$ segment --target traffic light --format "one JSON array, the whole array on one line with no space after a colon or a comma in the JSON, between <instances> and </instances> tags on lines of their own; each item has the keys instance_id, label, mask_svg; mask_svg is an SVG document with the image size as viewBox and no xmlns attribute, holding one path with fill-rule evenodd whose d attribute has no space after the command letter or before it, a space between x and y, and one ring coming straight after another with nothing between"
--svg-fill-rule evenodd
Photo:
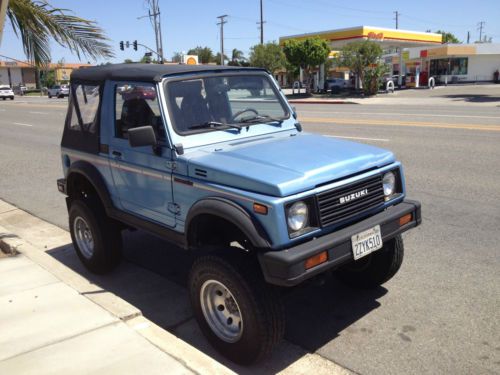
<instances>
[{"instance_id":1,"label":"traffic light","mask_svg":"<svg viewBox=\"0 0 500 375\"><path fill-rule=\"evenodd\" d=\"M119 44L120 46L120 50L122 50L123 52L124 48L124 42L122 41L121 40Z\"/></svg>"},{"instance_id":2,"label":"traffic light","mask_svg":"<svg viewBox=\"0 0 500 375\"><path fill-rule=\"evenodd\" d=\"M133 49L137 51L138 43L136 39L133 43Z\"/></svg>"}]
</instances>

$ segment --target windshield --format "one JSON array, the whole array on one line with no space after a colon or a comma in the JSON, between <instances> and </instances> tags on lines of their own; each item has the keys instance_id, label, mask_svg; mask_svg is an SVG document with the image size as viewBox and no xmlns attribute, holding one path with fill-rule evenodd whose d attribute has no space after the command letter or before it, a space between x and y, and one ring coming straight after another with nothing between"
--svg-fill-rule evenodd
<instances>
[{"instance_id":1,"label":"windshield","mask_svg":"<svg viewBox=\"0 0 500 375\"><path fill-rule=\"evenodd\" d=\"M174 129L178 134L187 135L217 130L226 131L224 130L238 131L242 128L265 123L275 122L279 124L290 115L287 108L269 77L265 75L243 74L222 76L219 74L215 76L207 76L191 79L168 81L166 85L167 102Z\"/></svg>"}]
</instances>

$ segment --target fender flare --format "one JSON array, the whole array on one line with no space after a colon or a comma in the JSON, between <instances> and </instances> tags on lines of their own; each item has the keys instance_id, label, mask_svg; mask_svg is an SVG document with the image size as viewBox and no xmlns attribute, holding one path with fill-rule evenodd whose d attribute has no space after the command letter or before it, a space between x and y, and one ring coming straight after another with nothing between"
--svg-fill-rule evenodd
<instances>
[{"instance_id":1,"label":"fender flare","mask_svg":"<svg viewBox=\"0 0 500 375\"><path fill-rule=\"evenodd\" d=\"M87 181L91 184L96 191L107 213L114 208L109 192L102 176L95 166L86 161L78 160L71 164L68 170L67 179L68 193L73 179L78 175L85 177Z\"/></svg>"},{"instance_id":2,"label":"fender flare","mask_svg":"<svg viewBox=\"0 0 500 375\"><path fill-rule=\"evenodd\" d=\"M202 199L194 204L189 211L186 220L185 230L186 236L186 241L189 242L190 229L193 220L200 215L205 214L213 215L226 220L236 225L249 240L255 248L270 248L271 242L267 234L262 227L243 207L232 201L224 198L216 197L211 197Z\"/></svg>"}]
</instances>

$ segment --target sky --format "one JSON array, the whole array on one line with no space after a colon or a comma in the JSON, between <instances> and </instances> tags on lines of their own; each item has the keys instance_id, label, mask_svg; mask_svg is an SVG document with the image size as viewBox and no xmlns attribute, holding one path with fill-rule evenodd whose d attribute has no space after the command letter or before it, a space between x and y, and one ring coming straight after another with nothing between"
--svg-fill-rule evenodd
<instances>
[{"instance_id":1,"label":"sky","mask_svg":"<svg viewBox=\"0 0 500 375\"><path fill-rule=\"evenodd\" d=\"M413 31L444 30L454 33L460 40L466 41L468 30L471 34L471 42L479 39L478 22L485 21L484 33L493 38L493 42L500 43L500 0L440 0L397 1L367 0L348 1L326 0L264 0L264 41L276 41L282 36L365 25L391 28L395 28L394 11L399 11L399 28ZM220 34L216 16L228 14L224 30L225 50L227 56L233 48L241 49L247 57L252 46L260 42L260 32L257 24L260 16L259 0L232 1L224 0L159 0L161 15L164 55L169 59L177 52L185 52L197 46L209 46L216 54L220 49ZM83 1L57 0L47 0L53 6L72 10L75 15L98 22L99 26L105 30L116 55L110 62L121 62L125 59L140 60L146 51L141 46L137 52L131 48L120 51L118 42L135 40L152 48L155 46L154 31L148 18L137 19L147 13L147 0L87 0ZM0 54L19 59L25 60L20 39L15 36L10 23L6 20L0 48ZM51 51L52 61L78 62L78 58L56 43L52 43ZM96 62L83 57L82 62Z\"/></svg>"}]
</instances>

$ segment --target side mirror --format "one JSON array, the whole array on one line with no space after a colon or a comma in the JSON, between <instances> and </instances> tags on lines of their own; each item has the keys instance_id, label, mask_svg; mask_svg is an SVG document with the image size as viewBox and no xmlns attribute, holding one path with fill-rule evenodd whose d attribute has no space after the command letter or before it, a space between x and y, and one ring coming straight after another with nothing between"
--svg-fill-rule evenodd
<instances>
[{"instance_id":1,"label":"side mirror","mask_svg":"<svg viewBox=\"0 0 500 375\"><path fill-rule=\"evenodd\" d=\"M144 126L133 128L128 129L128 137L130 146L133 147L152 146L153 148L157 148L157 141L155 133L152 126L148 125L149 126Z\"/></svg>"}]
</instances>

